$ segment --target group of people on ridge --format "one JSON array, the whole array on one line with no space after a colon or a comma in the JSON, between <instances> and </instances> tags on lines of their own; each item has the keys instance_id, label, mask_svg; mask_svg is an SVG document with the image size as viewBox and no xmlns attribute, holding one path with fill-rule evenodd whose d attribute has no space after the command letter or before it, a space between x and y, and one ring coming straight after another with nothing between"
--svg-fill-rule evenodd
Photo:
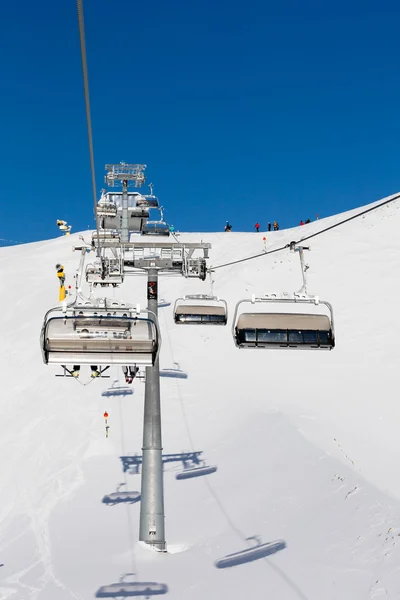
<instances>
[{"instance_id":1,"label":"group of people on ridge","mask_svg":"<svg viewBox=\"0 0 400 600\"><path fill-rule=\"evenodd\" d=\"M279 230L279 225L277 221L274 221L272 225L272 227L270 221L269 223L268 221L267 231L271 231L271 226L275 232ZM228 222L230 221L226 221L226 223L224 229L225 232L231 232L232 230L232 225ZM260 224L257 222L254 227L255 228L258 233L260 229Z\"/></svg>"},{"instance_id":2,"label":"group of people on ridge","mask_svg":"<svg viewBox=\"0 0 400 600\"><path fill-rule=\"evenodd\" d=\"M278 231L279 229L279 225L275 220L273 223L273 229L274 231ZM257 233L260 229L260 225L257 221L254 227ZM267 229L269 231L271 231L271 224L272 223L268 222Z\"/></svg>"},{"instance_id":3,"label":"group of people on ridge","mask_svg":"<svg viewBox=\"0 0 400 600\"><path fill-rule=\"evenodd\" d=\"M275 221L271 224L269 221L267 227L267 231L270 232L272 228L274 231L278 231L280 227L279 227L279 222ZM232 226L229 222L227 220L224 229L225 232L231 232L232 230ZM300 222L300 226L311 223L311 221L309 218L304 221L302 219ZM260 223L257 221L254 226L254 229L258 232L260 231L260 227L261 227ZM316 214L316 220L318 220L320 215Z\"/></svg>"}]
</instances>

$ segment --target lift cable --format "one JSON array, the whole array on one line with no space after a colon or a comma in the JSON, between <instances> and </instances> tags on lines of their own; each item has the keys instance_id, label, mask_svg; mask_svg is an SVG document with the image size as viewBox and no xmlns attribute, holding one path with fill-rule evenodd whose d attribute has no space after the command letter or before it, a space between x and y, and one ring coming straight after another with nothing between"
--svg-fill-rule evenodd
<instances>
[{"instance_id":1,"label":"lift cable","mask_svg":"<svg viewBox=\"0 0 400 600\"><path fill-rule=\"evenodd\" d=\"M400 194L396 194L395 196L382 202L378 205L366 209L339 222L329 226L319 231L303 237L299 240L294 242L296 245L319 235L337 227L386 205L399 199L400 198ZM223 268L251 260L281 251L290 247L290 243L277 248L254 255L212 267L213 270Z\"/></svg>"},{"instance_id":2,"label":"lift cable","mask_svg":"<svg viewBox=\"0 0 400 600\"><path fill-rule=\"evenodd\" d=\"M79 25L80 43L82 67L86 114L88 139L90 159L91 176L94 206L94 213L96 222L97 240L97 256L100 256L99 231L99 219L97 213L97 201L96 186L95 169L93 145L93 140L91 119L89 91L86 48L83 9L83 0L77 0L78 23Z\"/></svg>"}]
</instances>

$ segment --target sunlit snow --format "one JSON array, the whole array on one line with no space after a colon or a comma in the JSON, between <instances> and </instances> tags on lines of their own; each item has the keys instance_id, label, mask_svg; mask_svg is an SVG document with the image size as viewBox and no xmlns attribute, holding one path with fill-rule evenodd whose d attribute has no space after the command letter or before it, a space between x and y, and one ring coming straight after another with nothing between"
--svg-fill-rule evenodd
<instances>
[{"instance_id":1,"label":"sunlit snow","mask_svg":"<svg viewBox=\"0 0 400 600\"><path fill-rule=\"evenodd\" d=\"M166 305L158 309L162 334L161 369L181 368L188 378L161 377L164 456L191 452L218 470L203 477L179 480L175 476L184 469L181 461L165 460L164 469L167 554L158 554L138 541L140 503L135 495L113 503L103 499L119 491L140 492L140 466L134 466L141 454L144 383L134 380L133 393L107 394L111 387L126 386L121 369L113 366L110 379L95 380L88 385L54 375L62 370L43 364L38 340L45 311L57 304L58 292L54 264L62 262L71 286L80 256L71 247L79 242L79 234L36 243L0 249L2 422L0 441L0 600L87 600L110 590L110 597L119 597L114 584L121 582L153 582L158 593L172 600L268 599L285 600L393 600L400 597L400 401L398 395L399 350L398 325L400 234L400 200L395 201L308 241L311 251L306 254L309 291L334 304L337 347L332 352L253 350L238 350L232 341L231 323L235 302L256 293L297 290L302 286L298 257L287 250L216 270L214 292L229 302L229 321L226 327L174 325L173 314L174 299L187 293L209 293L208 282L160 276L159 293ZM216 266L264 251L264 240L269 250L343 220L350 212L289 230L267 233L181 233L180 241L211 241L210 264ZM95 293L145 305L145 277L131 277L119 289L97 288ZM221 559L255 545L277 542L282 544L254 561L217 568ZM109 437L105 436L103 412L108 411Z\"/></svg>"}]
</instances>

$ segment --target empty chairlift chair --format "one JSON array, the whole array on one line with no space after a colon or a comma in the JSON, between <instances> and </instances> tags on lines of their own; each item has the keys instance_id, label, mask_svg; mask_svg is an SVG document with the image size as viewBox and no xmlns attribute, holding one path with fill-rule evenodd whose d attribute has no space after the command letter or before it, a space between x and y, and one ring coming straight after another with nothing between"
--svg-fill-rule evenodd
<instances>
[{"instance_id":1,"label":"empty chairlift chair","mask_svg":"<svg viewBox=\"0 0 400 600\"><path fill-rule=\"evenodd\" d=\"M227 325L228 310L226 301L215 296L211 296L199 294L197 295L187 295L176 300L174 308L174 315L175 323L179 324L202 325Z\"/></svg>"},{"instance_id":2,"label":"empty chairlift chair","mask_svg":"<svg viewBox=\"0 0 400 600\"><path fill-rule=\"evenodd\" d=\"M41 344L43 359L46 364L113 365L127 366L132 365L153 366L158 352L160 336L156 318L149 313L145 316L131 308L122 307L102 308L84 305L67 308L65 313L61 308L51 309L46 313L41 333Z\"/></svg>"},{"instance_id":3,"label":"empty chairlift chair","mask_svg":"<svg viewBox=\"0 0 400 600\"><path fill-rule=\"evenodd\" d=\"M291 298L254 298L250 300L242 300L237 304L233 321L232 330L234 340L237 348L269 348L278 349L283 348L332 350L335 345L333 310L329 302L321 301L316 297L299 297L295 296ZM278 312L274 309L261 312L243 312L239 314L240 306L245 303L255 304L262 303L282 303L287 307L296 305L296 312ZM320 310L316 313L310 313L298 312L298 304L312 304L316 306L322 305L327 309L328 315Z\"/></svg>"},{"instance_id":4,"label":"empty chairlift chair","mask_svg":"<svg viewBox=\"0 0 400 600\"><path fill-rule=\"evenodd\" d=\"M137 198L136 202L136 206L140 207L153 208L159 208L159 202L157 197L152 195L144 195Z\"/></svg>"},{"instance_id":5,"label":"empty chairlift chair","mask_svg":"<svg viewBox=\"0 0 400 600\"><path fill-rule=\"evenodd\" d=\"M163 208L159 206L154 208L159 211L160 217L158 220L147 220L146 224L144 225L142 230L142 234L146 235L161 236L170 236L170 229L168 224L164 221L163 212Z\"/></svg>"},{"instance_id":6,"label":"empty chairlift chair","mask_svg":"<svg viewBox=\"0 0 400 600\"><path fill-rule=\"evenodd\" d=\"M147 221L142 230L142 235L170 236L170 230L168 224L162 221Z\"/></svg>"}]
</instances>

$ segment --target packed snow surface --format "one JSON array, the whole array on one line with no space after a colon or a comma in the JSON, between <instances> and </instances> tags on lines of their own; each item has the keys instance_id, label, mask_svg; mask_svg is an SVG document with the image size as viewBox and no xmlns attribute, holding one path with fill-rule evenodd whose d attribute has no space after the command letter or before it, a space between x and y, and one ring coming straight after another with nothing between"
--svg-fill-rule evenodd
<instances>
[{"instance_id":1,"label":"packed snow surface","mask_svg":"<svg viewBox=\"0 0 400 600\"><path fill-rule=\"evenodd\" d=\"M71 247L80 243L78 234L38 243L0 249L2 433L0 437L0 600L85 600L96 597L122 597L115 584L125 581L127 593L147 593L141 583L154 582L154 591L174 600L203 600L272 598L282 600L394 600L400 597L400 402L398 396L399 347L398 304L399 299L400 201L395 201L311 239L306 257L309 291L334 304L336 347L332 352L302 351L238 350L232 341L231 322L236 301L270 292L293 291L302 287L298 255L286 250L215 270L214 292L229 302L229 326L177 326L173 320L174 299L187 293L209 293L209 282L160 276L159 294L169 305L158 309L162 334L161 369L179 368L188 373L187 379L162 377L163 455L201 451L200 459L218 470L202 477L177 480L182 462L164 462L167 554L159 554L138 542L140 504L136 494L122 495L115 492L140 492L140 469L131 466L141 454L144 384L134 380L133 393L103 394L113 386L125 385L120 367L110 369L111 379L95 380L85 387L71 378L54 377L62 370L43 364L38 340L44 313L58 302L55 263L64 263L68 284L72 285L80 256ZM180 234L180 241L211 241L210 264L217 266L252 255L284 245L362 211L356 210L293 229L267 233L218 233ZM145 276L127 278L119 289L99 288L94 292L145 306ZM228 556L259 545L250 562ZM105 436L104 411L108 411L109 437ZM81 374L82 384L90 379Z\"/></svg>"}]
</instances>

